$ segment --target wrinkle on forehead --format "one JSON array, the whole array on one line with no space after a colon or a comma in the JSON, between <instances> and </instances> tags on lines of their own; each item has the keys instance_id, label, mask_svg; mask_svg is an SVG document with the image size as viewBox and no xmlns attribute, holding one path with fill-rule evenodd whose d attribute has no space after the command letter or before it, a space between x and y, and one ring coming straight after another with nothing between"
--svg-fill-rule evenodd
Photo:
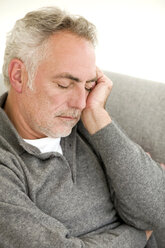
<instances>
[{"instance_id":1,"label":"wrinkle on forehead","mask_svg":"<svg viewBox=\"0 0 165 248\"><path fill-rule=\"evenodd\" d=\"M78 82L82 82L82 80L80 78L76 77L73 75L69 73L65 72L58 74L52 78L58 79L63 78L72 80ZM97 76L95 76L95 77L86 81L86 83L89 83L97 81Z\"/></svg>"}]
</instances>

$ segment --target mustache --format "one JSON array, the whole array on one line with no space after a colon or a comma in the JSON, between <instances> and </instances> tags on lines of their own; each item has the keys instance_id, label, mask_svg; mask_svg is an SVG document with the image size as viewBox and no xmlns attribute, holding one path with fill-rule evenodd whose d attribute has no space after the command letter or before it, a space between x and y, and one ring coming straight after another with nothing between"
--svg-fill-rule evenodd
<instances>
[{"instance_id":1,"label":"mustache","mask_svg":"<svg viewBox=\"0 0 165 248\"><path fill-rule=\"evenodd\" d=\"M77 109L71 109L67 110L63 110L58 112L56 112L54 117L61 116L68 116L74 118L78 118L76 119L80 118L81 114L81 111Z\"/></svg>"}]
</instances>

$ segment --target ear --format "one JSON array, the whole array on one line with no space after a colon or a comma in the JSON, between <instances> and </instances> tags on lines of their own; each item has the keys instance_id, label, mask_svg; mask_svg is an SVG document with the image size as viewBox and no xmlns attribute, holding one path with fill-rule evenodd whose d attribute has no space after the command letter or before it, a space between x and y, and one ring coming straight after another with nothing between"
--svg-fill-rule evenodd
<instances>
[{"instance_id":1,"label":"ear","mask_svg":"<svg viewBox=\"0 0 165 248\"><path fill-rule=\"evenodd\" d=\"M12 59L9 65L8 70L10 82L12 87L19 93L23 92L22 91L23 85L27 79L28 81L27 74L24 63L21 60L17 59ZM25 76L26 73L26 78Z\"/></svg>"}]
</instances>

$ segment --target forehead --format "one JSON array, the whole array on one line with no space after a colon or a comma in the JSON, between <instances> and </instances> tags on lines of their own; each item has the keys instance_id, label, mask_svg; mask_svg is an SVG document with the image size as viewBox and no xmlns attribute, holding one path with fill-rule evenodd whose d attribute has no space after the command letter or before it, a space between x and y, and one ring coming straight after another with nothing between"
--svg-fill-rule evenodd
<instances>
[{"instance_id":1,"label":"forehead","mask_svg":"<svg viewBox=\"0 0 165 248\"><path fill-rule=\"evenodd\" d=\"M50 37L50 38L48 41L48 52L50 57L49 58L53 57L54 59L59 57L59 58L76 57L78 58L79 56L79 60L85 59L86 57L86 60L93 59L95 59L95 50L93 45L92 44L92 43L85 39L77 36L71 33L67 32L59 32Z\"/></svg>"},{"instance_id":2,"label":"forehead","mask_svg":"<svg viewBox=\"0 0 165 248\"><path fill-rule=\"evenodd\" d=\"M83 37L78 36L78 35L73 33L69 31L60 31L50 36L48 40L49 44L56 45L56 47L61 48L67 49L65 48L72 46L73 44L75 48L79 47L80 46L83 48L88 48L86 49L93 48L94 51L94 45L88 40Z\"/></svg>"},{"instance_id":3,"label":"forehead","mask_svg":"<svg viewBox=\"0 0 165 248\"><path fill-rule=\"evenodd\" d=\"M94 47L91 42L83 38L77 36L71 33L63 31L55 34L49 38L47 42L46 57L43 62L49 65L51 69L59 72L57 73L62 73L62 71L66 71L71 73L72 74L76 72L89 73L91 71L92 74L94 74L96 70L95 57L95 51Z\"/></svg>"}]
</instances>

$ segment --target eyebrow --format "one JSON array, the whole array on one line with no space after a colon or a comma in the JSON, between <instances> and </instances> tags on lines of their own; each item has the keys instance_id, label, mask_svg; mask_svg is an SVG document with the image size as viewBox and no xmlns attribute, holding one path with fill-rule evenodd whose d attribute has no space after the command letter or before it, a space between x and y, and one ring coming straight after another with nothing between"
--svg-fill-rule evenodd
<instances>
[{"instance_id":1,"label":"eyebrow","mask_svg":"<svg viewBox=\"0 0 165 248\"><path fill-rule=\"evenodd\" d=\"M78 78L69 73L60 73L62 74L57 74L56 76L52 77L56 79L63 78L68 79L78 82L83 82ZM97 77L95 77L91 79L86 81L86 83L89 83L97 81Z\"/></svg>"}]
</instances>

